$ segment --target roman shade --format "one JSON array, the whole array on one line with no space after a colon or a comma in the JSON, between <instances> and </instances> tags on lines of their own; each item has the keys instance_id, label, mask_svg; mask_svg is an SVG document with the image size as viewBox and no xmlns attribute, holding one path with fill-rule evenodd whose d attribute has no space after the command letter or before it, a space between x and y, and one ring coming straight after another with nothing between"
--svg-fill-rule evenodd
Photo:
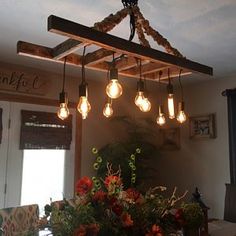
<instances>
[{"instance_id":1,"label":"roman shade","mask_svg":"<svg viewBox=\"0 0 236 236\"><path fill-rule=\"evenodd\" d=\"M70 149L70 145L72 140L72 114L67 119L63 121L59 119L56 113L33 111L21 110L21 121L20 144L20 149Z\"/></svg>"}]
</instances>

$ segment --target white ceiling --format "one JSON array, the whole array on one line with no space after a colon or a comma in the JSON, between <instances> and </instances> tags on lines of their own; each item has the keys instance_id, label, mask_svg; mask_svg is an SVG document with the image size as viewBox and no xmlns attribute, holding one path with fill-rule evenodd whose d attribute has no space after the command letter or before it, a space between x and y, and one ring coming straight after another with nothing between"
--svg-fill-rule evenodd
<instances>
[{"instance_id":1,"label":"white ceiling","mask_svg":"<svg viewBox=\"0 0 236 236\"><path fill-rule=\"evenodd\" d=\"M145 17L150 20L151 25L170 41L173 45L189 59L214 67L214 77L219 78L224 78L236 75L236 0L148 0L139 0L139 5ZM80 0L0 0L0 61L28 66L56 72L61 66L56 63L19 56L16 53L16 44L18 40L21 40L52 47L65 40L65 38L49 32L47 32L47 17L52 14L83 24L91 27L95 22L100 21L111 13L114 13L122 8L121 0L88 0L84 1ZM111 33L127 39L129 36L129 23L128 18ZM68 73L77 74L77 69L70 68Z\"/></svg>"}]
</instances>

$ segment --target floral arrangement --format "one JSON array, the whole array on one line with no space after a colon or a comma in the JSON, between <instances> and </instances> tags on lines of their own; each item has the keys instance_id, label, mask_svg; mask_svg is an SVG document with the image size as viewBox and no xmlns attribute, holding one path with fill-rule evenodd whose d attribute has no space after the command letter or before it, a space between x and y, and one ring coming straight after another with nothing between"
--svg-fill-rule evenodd
<instances>
[{"instance_id":1,"label":"floral arrangement","mask_svg":"<svg viewBox=\"0 0 236 236\"><path fill-rule=\"evenodd\" d=\"M202 224L203 216L203 212L198 204L178 204L185 196L187 192L180 196L176 196L176 187L172 195L168 198L163 197L162 192L167 190L161 186L153 188L143 194L134 188L124 189L121 176L121 170L114 172L112 168L112 164L107 164L107 174L104 180L96 177L90 178L86 176L77 181L76 188L76 197L72 200L64 200L60 202L55 202L45 206L45 214L49 225L53 231L53 235L62 236L70 235L77 236L106 236L110 235L129 236L133 235L150 236L178 235L182 227L197 228ZM135 166L134 158L134 154L131 167L134 172ZM97 168L101 160L99 159L94 163L98 163L95 167ZM134 173L131 178L131 182L135 182ZM142 150L136 150L137 154Z\"/></svg>"}]
</instances>

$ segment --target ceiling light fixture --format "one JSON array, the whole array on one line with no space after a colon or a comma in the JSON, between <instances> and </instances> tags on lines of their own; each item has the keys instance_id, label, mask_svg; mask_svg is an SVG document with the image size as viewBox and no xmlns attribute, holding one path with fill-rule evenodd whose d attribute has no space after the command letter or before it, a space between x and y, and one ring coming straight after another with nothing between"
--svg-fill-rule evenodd
<instances>
[{"instance_id":1,"label":"ceiling light fixture","mask_svg":"<svg viewBox=\"0 0 236 236\"><path fill-rule=\"evenodd\" d=\"M168 109L169 117L170 119L174 119L175 117L175 111L174 98L174 94L173 85L171 84L170 71L168 68L168 81L169 81L167 86L168 100Z\"/></svg>"},{"instance_id":2,"label":"ceiling light fixture","mask_svg":"<svg viewBox=\"0 0 236 236\"><path fill-rule=\"evenodd\" d=\"M166 122L165 116L163 111L163 107L161 99L161 81L162 71L159 72L158 88L159 96L159 100L160 104L158 108L158 115L156 120L157 124L161 126L165 124Z\"/></svg>"},{"instance_id":3,"label":"ceiling light fixture","mask_svg":"<svg viewBox=\"0 0 236 236\"><path fill-rule=\"evenodd\" d=\"M179 76L179 82L181 94L181 102L178 103L178 109L177 120L179 123L183 123L185 122L187 118L185 113L184 110L185 109L184 106L183 90L183 89L181 81L181 77L182 69L180 69Z\"/></svg>"},{"instance_id":4,"label":"ceiling light fixture","mask_svg":"<svg viewBox=\"0 0 236 236\"><path fill-rule=\"evenodd\" d=\"M84 47L82 59L82 81L80 85L79 86L79 101L77 106L77 110L81 113L82 117L82 119L86 119L90 110L91 110L91 106L88 100L88 84L85 79L85 67L84 63L85 57L85 53L86 47Z\"/></svg>"},{"instance_id":5,"label":"ceiling light fixture","mask_svg":"<svg viewBox=\"0 0 236 236\"><path fill-rule=\"evenodd\" d=\"M138 78L135 59L146 61L142 67L145 74L146 79L154 80L153 79L158 68L162 68L163 74L167 74L164 68L168 66L168 77L169 81L168 90L168 104L169 116L171 119L175 118L175 111L173 93L173 86L170 79L175 77L176 68L183 69L182 75L188 75L197 72L209 75L213 75L213 68L201 64L187 59L175 48L170 43L170 42L151 26L150 22L144 17L138 5L138 0L122 0L124 8L118 11L114 14L110 14L100 22L96 22L91 28L54 15L48 16L48 23L47 27L48 31L70 38L65 41L53 47L49 47L21 41L17 41L17 54L56 62L60 62L65 56L70 55L67 59L70 64L77 66L82 66L82 82L80 86L80 101L78 107L83 119L86 118L91 107L88 101L88 97L87 84L84 77L84 72L85 58L73 51L86 45L94 45L101 48L92 51L86 55L86 66L93 70L100 71L108 70L110 74L110 81L106 88L106 92L110 98L115 99L122 95L122 88L118 81L118 69L121 76ZM130 14L130 34L129 41L107 33L124 20ZM142 101L139 107L141 111L148 112L151 108L151 104L147 97L144 96L145 92L145 81L139 85L139 91L136 103L138 104ZM165 52L151 48L146 36L150 36L158 45L164 48ZM184 105L182 100L181 107L179 106L178 119L182 121L183 116ZM136 31L140 45L136 43L131 42ZM111 64L107 69L107 58L113 54L113 60ZM122 55L119 61L115 60L114 53ZM163 76L162 80L167 79L167 76ZM170 76L170 69L172 73Z\"/></svg>"},{"instance_id":6,"label":"ceiling light fixture","mask_svg":"<svg viewBox=\"0 0 236 236\"><path fill-rule=\"evenodd\" d=\"M63 82L62 91L59 95L59 99L60 105L59 109L57 113L58 117L62 120L66 119L69 115L70 113L68 107L68 99L67 94L64 90L65 84L65 73L66 61L66 57L64 58L63 75Z\"/></svg>"}]
</instances>

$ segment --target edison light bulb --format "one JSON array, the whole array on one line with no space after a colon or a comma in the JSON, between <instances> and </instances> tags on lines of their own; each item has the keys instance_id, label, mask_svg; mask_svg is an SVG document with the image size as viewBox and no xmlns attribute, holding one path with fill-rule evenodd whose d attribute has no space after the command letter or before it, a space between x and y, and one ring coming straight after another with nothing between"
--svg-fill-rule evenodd
<instances>
[{"instance_id":1,"label":"edison light bulb","mask_svg":"<svg viewBox=\"0 0 236 236\"><path fill-rule=\"evenodd\" d=\"M136 106L138 106L139 107L142 103L144 98L145 98L142 91L138 91L136 97L135 98L135 102Z\"/></svg>"},{"instance_id":2,"label":"edison light bulb","mask_svg":"<svg viewBox=\"0 0 236 236\"><path fill-rule=\"evenodd\" d=\"M160 105L159 108L159 112L158 116L156 120L157 124L161 126L165 124L166 122L166 120L163 111L162 113L162 109Z\"/></svg>"},{"instance_id":3,"label":"edison light bulb","mask_svg":"<svg viewBox=\"0 0 236 236\"><path fill-rule=\"evenodd\" d=\"M113 111L112 106L110 103L106 103L104 108L103 111L103 115L108 118L112 116L113 115Z\"/></svg>"},{"instance_id":4,"label":"edison light bulb","mask_svg":"<svg viewBox=\"0 0 236 236\"><path fill-rule=\"evenodd\" d=\"M184 123L186 120L186 115L184 111L184 102L180 102L178 105L178 111L179 109L177 116L177 121L181 123Z\"/></svg>"},{"instance_id":5,"label":"edison light bulb","mask_svg":"<svg viewBox=\"0 0 236 236\"><path fill-rule=\"evenodd\" d=\"M67 103L60 103L60 107L57 113L58 117L62 120L66 119L69 115L69 110L67 106Z\"/></svg>"},{"instance_id":6,"label":"edison light bulb","mask_svg":"<svg viewBox=\"0 0 236 236\"><path fill-rule=\"evenodd\" d=\"M186 116L184 112L185 111L179 111L177 115L177 118L178 122L183 123L186 121Z\"/></svg>"},{"instance_id":7,"label":"edison light bulb","mask_svg":"<svg viewBox=\"0 0 236 236\"><path fill-rule=\"evenodd\" d=\"M91 110L91 106L86 96L81 96L79 100L78 107L77 105L77 110L81 113L82 117L82 119L86 119L90 110Z\"/></svg>"},{"instance_id":8,"label":"edison light bulb","mask_svg":"<svg viewBox=\"0 0 236 236\"><path fill-rule=\"evenodd\" d=\"M118 81L117 79L111 79L109 83L106 88L106 92L109 97L113 99L115 99L121 96L123 91L122 87Z\"/></svg>"},{"instance_id":9,"label":"edison light bulb","mask_svg":"<svg viewBox=\"0 0 236 236\"><path fill-rule=\"evenodd\" d=\"M174 119L175 118L175 114L174 101L174 95L172 94L168 94L168 107L169 117L170 119Z\"/></svg>"},{"instance_id":10,"label":"edison light bulb","mask_svg":"<svg viewBox=\"0 0 236 236\"><path fill-rule=\"evenodd\" d=\"M141 105L139 107L142 112L146 112L150 111L151 107L151 104L149 100L147 99L149 98L144 98L142 101Z\"/></svg>"}]
</instances>

